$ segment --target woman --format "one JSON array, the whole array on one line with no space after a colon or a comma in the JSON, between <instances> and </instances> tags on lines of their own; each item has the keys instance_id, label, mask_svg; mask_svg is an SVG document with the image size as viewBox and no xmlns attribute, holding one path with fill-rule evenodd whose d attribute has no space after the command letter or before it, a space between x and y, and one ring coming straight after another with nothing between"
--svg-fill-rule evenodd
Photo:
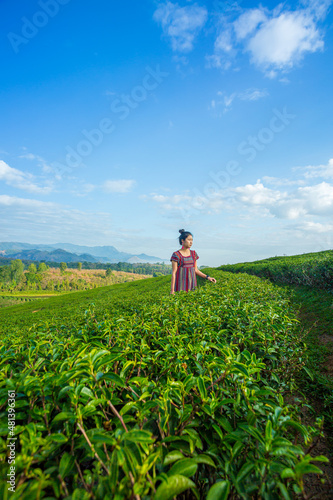
<instances>
[{"instance_id":1,"label":"woman","mask_svg":"<svg viewBox=\"0 0 333 500\"><path fill-rule=\"evenodd\" d=\"M216 279L204 274L198 270L196 261L199 257L195 251L190 250L193 243L193 235L189 232L182 229L180 231L179 242L182 247L181 249L173 253L171 257L172 266L171 293L172 294L179 291L185 291L194 290L197 285L196 275L209 280L210 281L216 283Z\"/></svg>"}]
</instances>

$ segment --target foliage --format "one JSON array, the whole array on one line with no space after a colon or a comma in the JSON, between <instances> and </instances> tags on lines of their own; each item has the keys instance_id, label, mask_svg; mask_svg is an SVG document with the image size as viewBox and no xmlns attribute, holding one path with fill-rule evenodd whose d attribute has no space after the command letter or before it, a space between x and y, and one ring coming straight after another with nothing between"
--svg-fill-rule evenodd
<instances>
[{"instance_id":1,"label":"foliage","mask_svg":"<svg viewBox=\"0 0 333 500\"><path fill-rule=\"evenodd\" d=\"M220 266L219 269L231 272L244 272L262 277L267 278L274 282L295 285L305 285L329 290L333 290L333 250L319 252L287 257L277 257L251 262Z\"/></svg>"},{"instance_id":2,"label":"foliage","mask_svg":"<svg viewBox=\"0 0 333 500\"><path fill-rule=\"evenodd\" d=\"M31 263L28 268L28 272L32 274L35 274L37 272L37 268L35 264L33 263Z\"/></svg>"},{"instance_id":3,"label":"foliage","mask_svg":"<svg viewBox=\"0 0 333 500\"><path fill-rule=\"evenodd\" d=\"M18 282L21 278L23 276L24 266L24 265L20 259L14 259L16 260L12 260L10 266L10 272L11 280Z\"/></svg>"},{"instance_id":4,"label":"foliage","mask_svg":"<svg viewBox=\"0 0 333 500\"><path fill-rule=\"evenodd\" d=\"M10 282L11 278L10 271L10 265L0 266L0 283L6 283Z\"/></svg>"},{"instance_id":5,"label":"foliage","mask_svg":"<svg viewBox=\"0 0 333 500\"><path fill-rule=\"evenodd\" d=\"M61 262L60 265L60 270L63 274L67 268L67 264L65 262Z\"/></svg>"},{"instance_id":6,"label":"foliage","mask_svg":"<svg viewBox=\"0 0 333 500\"><path fill-rule=\"evenodd\" d=\"M150 297L152 301L157 290L161 291L161 287L167 294L171 285L160 283L164 278L155 278L154 280L150 279L139 280L132 282L126 282L73 293L61 294L38 303L27 303L13 307L8 307L0 310L0 335L7 334L14 335L18 338L30 335L30 327L35 323L47 322L56 326L67 325L69 329L78 324L78 320L91 303L95 303L95 312L98 320L102 320L106 312L110 314L118 314L122 311L126 311L131 307L133 302L139 301L143 298ZM35 291L30 294L14 295L18 298L37 296Z\"/></svg>"},{"instance_id":7,"label":"foliage","mask_svg":"<svg viewBox=\"0 0 333 500\"><path fill-rule=\"evenodd\" d=\"M1 448L3 464L6 456L7 420L6 406L8 390L16 392L16 419L17 453L15 465L19 484L11 498L27 500L37 498L128 499L132 498L168 500L191 491L191 498L226 499L287 499L302 493L304 474L322 472L313 462L326 461L325 457L311 457L306 451L315 436L321 433L320 421L316 428L302 424L298 407L285 403L285 395L292 390L296 374L303 368L306 358L305 347L297 332L297 324L286 294L273 285L253 277L210 270L209 274L217 278L216 285L204 282L195 292L169 295L169 278L157 278L120 286L114 288L113 303L101 319L92 304L86 311L84 318L70 317L67 323L39 322L23 337L6 334L0 349L1 377L0 386ZM0 492L5 494L7 467L2 467L3 473Z\"/></svg>"},{"instance_id":8,"label":"foliage","mask_svg":"<svg viewBox=\"0 0 333 500\"><path fill-rule=\"evenodd\" d=\"M38 266L38 271L39 273L43 273L47 271L49 269L49 265L48 267L44 262L40 262Z\"/></svg>"},{"instance_id":9,"label":"foliage","mask_svg":"<svg viewBox=\"0 0 333 500\"><path fill-rule=\"evenodd\" d=\"M85 261L83 263L67 263L67 268L70 269L78 268L79 264L81 264L82 269L99 269L119 271L148 275L154 275L154 273L161 273L161 275L166 275L171 274L171 265L163 263L129 263L125 262L111 263L93 263ZM49 267L60 268L61 263L53 262L40 262L38 268L38 272L45 272ZM3 265L0 269L0 282L3 281L1 277L1 269L8 268L11 262L9 258L0 257L0 261ZM23 258L22 262L27 267L32 263L37 265L37 261L25 260Z\"/></svg>"},{"instance_id":10,"label":"foliage","mask_svg":"<svg viewBox=\"0 0 333 500\"><path fill-rule=\"evenodd\" d=\"M0 270L0 292L9 293L22 292L34 293L37 291L45 291L59 293L95 288L97 286L102 286L129 281L136 279L145 279L147 275L130 274L125 272L113 273L109 268L105 272L91 271L73 271L69 270L61 272L54 268L50 269L44 263L40 263L37 272L35 264L29 265L28 271L25 271L19 282L11 280L9 266L3 266Z\"/></svg>"}]
</instances>

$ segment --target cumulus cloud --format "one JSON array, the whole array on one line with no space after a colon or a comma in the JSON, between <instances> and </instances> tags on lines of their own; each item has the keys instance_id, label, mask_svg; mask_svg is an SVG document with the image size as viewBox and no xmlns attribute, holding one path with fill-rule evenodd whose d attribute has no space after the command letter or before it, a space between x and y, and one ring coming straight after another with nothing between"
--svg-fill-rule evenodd
<instances>
[{"instance_id":1,"label":"cumulus cloud","mask_svg":"<svg viewBox=\"0 0 333 500\"><path fill-rule=\"evenodd\" d=\"M315 52L323 48L323 42L314 21L308 13L300 12L289 12L287 13L281 13L279 16L269 20L261 25L259 29L249 41L246 48L251 54L251 59L256 65L265 69L272 67L274 69L287 69L293 67L296 63L302 59L306 52Z\"/></svg>"},{"instance_id":2,"label":"cumulus cloud","mask_svg":"<svg viewBox=\"0 0 333 500\"><path fill-rule=\"evenodd\" d=\"M333 216L333 186L325 182L310 186L299 187L291 192L283 191L282 190L266 188L260 180L255 184L249 184L245 186L234 188L237 201L246 206L259 207L267 211L272 215L278 218L284 219L296 219L302 216Z\"/></svg>"},{"instance_id":3,"label":"cumulus cloud","mask_svg":"<svg viewBox=\"0 0 333 500\"><path fill-rule=\"evenodd\" d=\"M252 185L250 184L240 187L235 188L234 191L238 200L246 204L251 205L264 205L267 207L271 206L283 197L283 193L265 187L259 179L256 184Z\"/></svg>"},{"instance_id":4,"label":"cumulus cloud","mask_svg":"<svg viewBox=\"0 0 333 500\"><path fill-rule=\"evenodd\" d=\"M327 182L323 182L313 186L300 187L297 191L299 198L303 203L307 213L318 215L333 215L333 186Z\"/></svg>"},{"instance_id":5,"label":"cumulus cloud","mask_svg":"<svg viewBox=\"0 0 333 500\"><path fill-rule=\"evenodd\" d=\"M244 9L237 19L229 19L223 15L215 42L213 54L207 57L210 66L226 69L238 52L249 53L251 62L265 72L266 76L275 77L279 72L289 70L302 60L307 53L312 53L323 49L324 45L320 24L327 13L331 0L306 0L301 7L293 11L284 7L282 4L272 11L262 7L249 9Z\"/></svg>"},{"instance_id":6,"label":"cumulus cloud","mask_svg":"<svg viewBox=\"0 0 333 500\"><path fill-rule=\"evenodd\" d=\"M194 4L186 7L180 7L178 4L167 1L166 3L160 4L154 14L154 20L161 24L164 34L170 38L172 49L177 52L190 52L193 48L195 39L206 22L207 18L207 9Z\"/></svg>"},{"instance_id":7,"label":"cumulus cloud","mask_svg":"<svg viewBox=\"0 0 333 500\"><path fill-rule=\"evenodd\" d=\"M244 216L248 219L258 220L259 216L296 221L302 218L302 223L311 222L309 228L325 231L328 227L325 218L333 216L333 185L324 180L315 184L309 183L309 178L304 178L308 170L298 168L302 178L292 179L266 176L254 183L236 187L227 186L222 188L215 182L210 181L199 189L188 190L180 194L168 194L152 193L141 197L142 199L156 203L165 212L184 215L201 213L206 214L217 214L223 212L236 214L238 218ZM314 170L321 168L325 175L324 166L310 167ZM333 166L333 162L331 159L328 163L329 167ZM321 226L316 226L311 223L324 224Z\"/></svg>"},{"instance_id":8,"label":"cumulus cloud","mask_svg":"<svg viewBox=\"0 0 333 500\"><path fill-rule=\"evenodd\" d=\"M31 174L11 167L6 163L2 160L0 160L0 180L4 181L7 185L36 194L48 194L52 189L50 185L42 187L33 182L34 176Z\"/></svg>"},{"instance_id":9,"label":"cumulus cloud","mask_svg":"<svg viewBox=\"0 0 333 500\"><path fill-rule=\"evenodd\" d=\"M103 187L106 192L121 193L125 193L130 192L133 187L135 184L135 180L127 179L122 179L118 180L106 180L103 186Z\"/></svg>"}]
</instances>

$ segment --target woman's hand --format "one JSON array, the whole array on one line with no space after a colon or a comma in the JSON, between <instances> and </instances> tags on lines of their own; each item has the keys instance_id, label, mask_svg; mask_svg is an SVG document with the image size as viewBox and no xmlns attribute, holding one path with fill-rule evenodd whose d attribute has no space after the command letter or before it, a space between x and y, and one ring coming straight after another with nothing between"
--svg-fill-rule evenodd
<instances>
[{"instance_id":1,"label":"woman's hand","mask_svg":"<svg viewBox=\"0 0 333 500\"><path fill-rule=\"evenodd\" d=\"M208 277L208 281L215 283L216 283L216 279L212 277Z\"/></svg>"}]
</instances>

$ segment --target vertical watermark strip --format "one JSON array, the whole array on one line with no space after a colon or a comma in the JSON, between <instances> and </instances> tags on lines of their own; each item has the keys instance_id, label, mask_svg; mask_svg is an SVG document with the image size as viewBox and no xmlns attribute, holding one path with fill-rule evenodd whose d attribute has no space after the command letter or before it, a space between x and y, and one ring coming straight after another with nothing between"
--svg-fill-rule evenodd
<instances>
[{"instance_id":1,"label":"vertical watermark strip","mask_svg":"<svg viewBox=\"0 0 333 500\"><path fill-rule=\"evenodd\" d=\"M16 478L16 469L15 465L16 453L16 443L17 437L15 437L16 415L15 411L16 403L16 396L15 391L9 389L8 394L8 406L7 410L8 416L8 433L7 442L8 454L7 452L9 469L7 475L8 491L15 492Z\"/></svg>"}]
</instances>

